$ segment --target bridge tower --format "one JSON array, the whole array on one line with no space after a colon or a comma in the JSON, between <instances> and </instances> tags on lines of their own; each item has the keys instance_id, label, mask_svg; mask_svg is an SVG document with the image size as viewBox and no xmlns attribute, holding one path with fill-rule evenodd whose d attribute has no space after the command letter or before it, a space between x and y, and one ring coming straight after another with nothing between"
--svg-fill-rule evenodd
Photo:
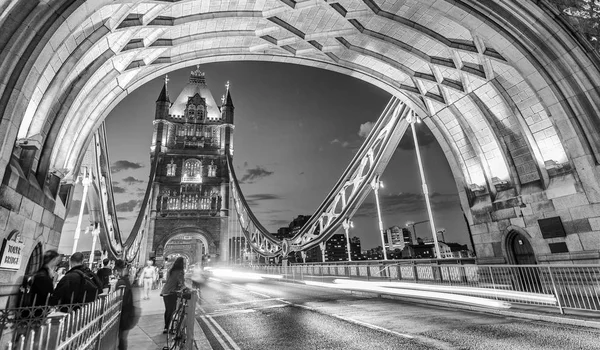
<instances>
[{"instance_id":1,"label":"bridge tower","mask_svg":"<svg viewBox=\"0 0 600 350\"><path fill-rule=\"evenodd\" d=\"M234 107L228 85L220 106L216 102L206 83L205 74L198 68L191 73L188 83L174 102L170 102L167 77L157 100L151 151L151 164L155 164L155 158L158 157L152 191L153 197L149 223L145 257L156 257L158 261L162 260L162 255L169 240L189 240L190 245L201 241L202 247L195 258L201 258L201 254L208 254L214 258L218 256L225 258L221 249L226 249L227 239L229 199L229 176L226 157L227 152L232 152L232 143Z\"/></svg>"}]
</instances>

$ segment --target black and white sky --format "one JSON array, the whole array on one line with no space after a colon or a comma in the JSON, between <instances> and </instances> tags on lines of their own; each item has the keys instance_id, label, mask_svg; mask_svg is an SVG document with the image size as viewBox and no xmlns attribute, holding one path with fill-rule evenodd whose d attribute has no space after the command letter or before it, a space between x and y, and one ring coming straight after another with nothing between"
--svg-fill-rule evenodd
<instances>
[{"instance_id":1,"label":"black and white sky","mask_svg":"<svg viewBox=\"0 0 600 350\"><path fill-rule=\"evenodd\" d=\"M312 67L268 62L225 62L201 65L206 74L207 83L217 102L225 91L225 83L230 80L232 97L235 106L234 163L244 193L253 211L266 228L273 232L280 226L287 226L296 215L311 215L326 196L345 169L391 97L386 91L352 77ZM137 217L149 174L149 163L155 103L163 84L163 78L157 78L132 92L107 116L106 125L120 228L126 238ZM408 221L427 220L412 137L407 132L382 176L385 187L380 191L384 226L403 225ZM470 245L466 225L460 206L455 182L443 152L422 122L418 127L418 134L437 227L446 229L446 240ZM374 198L371 194L353 219L355 227L350 235L361 237L363 250L380 245ZM169 73L169 93L171 101L175 100L182 88L187 84L190 72L195 66ZM75 226L80 188L75 194L61 243L61 250L68 250ZM418 236L425 238L432 237L427 224L417 225ZM90 237L82 237L79 250L90 250Z\"/></svg>"}]
</instances>

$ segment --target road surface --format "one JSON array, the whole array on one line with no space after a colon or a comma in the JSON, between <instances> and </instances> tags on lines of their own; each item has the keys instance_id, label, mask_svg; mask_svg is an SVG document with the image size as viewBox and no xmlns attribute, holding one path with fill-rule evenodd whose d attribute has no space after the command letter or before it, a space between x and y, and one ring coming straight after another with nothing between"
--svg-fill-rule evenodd
<instances>
[{"instance_id":1,"label":"road surface","mask_svg":"<svg viewBox=\"0 0 600 350\"><path fill-rule=\"evenodd\" d=\"M342 350L363 349L462 349L501 350L512 349L537 350L600 349L600 330L590 329L486 314L462 310L416 304L408 302L360 296L334 290L280 282L256 283L236 283L211 280L203 287L196 317L213 349L308 349L338 349Z\"/></svg>"}]
</instances>

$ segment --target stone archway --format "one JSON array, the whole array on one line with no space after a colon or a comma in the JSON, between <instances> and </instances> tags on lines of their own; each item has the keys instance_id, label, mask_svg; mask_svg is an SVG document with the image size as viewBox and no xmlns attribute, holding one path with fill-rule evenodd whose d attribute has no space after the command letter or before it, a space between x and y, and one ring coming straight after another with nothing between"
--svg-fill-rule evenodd
<instances>
[{"instance_id":1,"label":"stone archway","mask_svg":"<svg viewBox=\"0 0 600 350\"><path fill-rule=\"evenodd\" d=\"M189 264L194 264L202 260L203 257L209 254L209 242L203 234L195 232L196 233L177 233L163 239L164 244L158 246L164 246L162 256L164 258L174 254L185 256Z\"/></svg>"},{"instance_id":2,"label":"stone archway","mask_svg":"<svg viewBox=\"0 0 600 350\"><path fill-rule=\"evenodd\" d=\"M0 8L0 58L0 113L3 117L0 132L0 173L17 193L17 183L37 181L32 187L48 187L48 179L66 174L65 182L71 182L93 133L115 105L142 84L169 71L194 64L217 61L264 60L308 65L347 74L373 84L408 102L418 111L441 145L453 171L462 206L470 226L478 258L483 262L497 261L503 244L499 239L503 227L514 224L532 232L541 230L537 221L546 215L557 215L579 240L566 240L569 251L562 259L600 258L597 221L589 220L600 204L600 108L596 103L600 98L600 59L587 43L546 1L509 0L501 2L424 0L411 3L374 0L301 3L291 2L240 2L222 0L169 2L165 1L98 0L92 2L49 0L43 2L16 0ZM534 235L533 250L546 245L542 235ZM54 205L38 198L35 205L44 206L53 214ZM7 166L13 154L21 158Z\"/></svg>"},{"instance_id":3,"label":"stone archway","mask_svg":"<svg viewBox=\"0 0 600 350\"><path fill-rule=\"evenodd\" d=\"M504 247L505 255L509 264L518 265L534 265L538 263L535 256L535 252L530 242L529 236L524 229L512 225L511 227L507 228L507 232L504 238Z\"/></svg>"}]
</instances>

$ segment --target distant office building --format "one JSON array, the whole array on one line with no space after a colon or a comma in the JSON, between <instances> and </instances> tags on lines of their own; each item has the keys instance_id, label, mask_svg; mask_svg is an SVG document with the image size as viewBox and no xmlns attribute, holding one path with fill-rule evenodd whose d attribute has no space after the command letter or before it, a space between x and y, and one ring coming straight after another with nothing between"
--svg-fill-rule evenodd
<instances>
[{"instance_id":1,"label":"distant office building","mask_svg":"<svg viewBox=\"0 0 600 350\"><path fill-rule=\"evenodd\" d=\"M335 234L328 240L326 244L325 255L326 261L347 261L347 249L346 238L344 234Z\"/></svg>"},{"instance_id":2,"label":"distant office building","mask_svg":"<svg viewBox=\"0 0 600 350\"><path fill-rule=\"evenodd\" d=\"M398 249L403 250L405 245L413 243L411 233L411 231L406 228L402 228L398 226L392 226L385 231L384 240L386 247L390 250Z\"/></svg>"}]
</instances>

